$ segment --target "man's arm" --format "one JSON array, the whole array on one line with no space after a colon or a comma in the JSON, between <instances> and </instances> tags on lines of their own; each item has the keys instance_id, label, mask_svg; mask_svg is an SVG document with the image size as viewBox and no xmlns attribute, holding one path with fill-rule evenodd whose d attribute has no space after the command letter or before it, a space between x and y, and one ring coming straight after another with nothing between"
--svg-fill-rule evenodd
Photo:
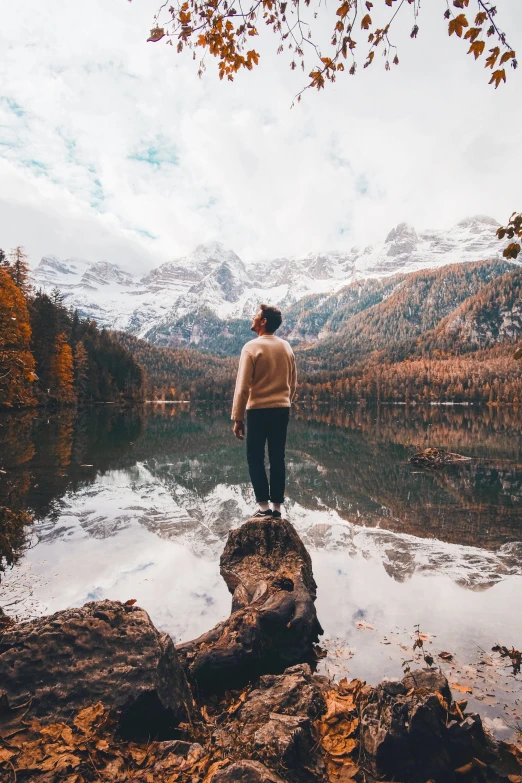
<instances>
[{"instance_id":1,"label":"man's arm","mask_svg":"<svg viewBox=\"0 0 522 783\"><path fill-rule=\"evenodd\" d=\"M291 365L290 386L290 400L292 401L295 395L297 383L296 367L295 356L292 351Z\"/></svg>"},{"instance_id":2,"label":"man's arm","mask_svg":"<svg viewBox=\"0 0 522 783\"><path fill-rule=\"evenodd\" d=\"M254 360L250 353L243 348L241 355L236 382L231 419L239 423L243 421L253 379L254 367Z\"/></svg>"}]
</instances>

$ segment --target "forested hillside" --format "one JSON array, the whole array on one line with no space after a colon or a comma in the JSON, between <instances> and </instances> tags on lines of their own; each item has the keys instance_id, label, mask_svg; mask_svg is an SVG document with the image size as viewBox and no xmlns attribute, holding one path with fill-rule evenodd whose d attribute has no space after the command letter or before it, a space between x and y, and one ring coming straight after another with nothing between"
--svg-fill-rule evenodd
<instances>
[{"instance_id":1,"label":"forested hillside","mask_svg":"<svg viewBox=\"0 0 522 783\"><path fill-rule=\"evenodd\" d=\"M489 303L488 283L505 275L514 274L509 279L518 279L522 271L519 266L513 271L513 265L505 262L481 262L476 264L454 265L435 270L424 270L399 279L392 278L388 282L389 288L382 290L380 301L358 309L352 304L345 306L333 314L331 321L327 321L323 331L324 337L305 354L306 366L309 371L322 370L339 370L349 364L368 358L373 352L380 352L388 360L402 359L411 354L414 340L437 327L445 318L455 312L461 304L480 291ZM459 340L455 339L449 352L460 353Z\"/></svg>"},{"instance_id":2,"label":"forested hillside","mask_svg":"<svg viewBox=\"0 0 522 783\"><path fill-rule=\"evenodd\" d=\"M99 330L94 322L81 319L63 306L61 294L57 290L50 296L40 292L35 293L29 288L27 260L22 248L16 248L8 257L0 250L0 407L27 406L39 404L73 404L77 402L100 402L143 399L145 390L145 378L142 370L130 353L114 340L108 332Z\"/></svg>"},{"instance_id":3,"label":"forested hillside","mask_svg":"<svg viewBox=\"0 0 522 783\"><path fill-rule=\"evenodd\" d=\"M348 341L342 336L343 351L348 343L352 360L372 350L379 350L389 338L394 342L406 340L435 327L440 321L485 284L511 270L513 265L504 261L483 262L451 265L435 269L377 279L373 278L355 281L333 294L318 294L307 296L284 310L284 321L279 333L295 346L320 342L319 354L325 355L327 339L349 329L351 333ZM146 339L158 345L174 348L190 345L194 348L222 357L238 355L243 344L252 337L249 319L234 318L224 321L206 307L200 307L171 323L167 332L161 321L146 334Z\"/></svg>"},{"instance_id":4,"label":"forested hillside","mask_svg":"<svg viewBox=\"0 0 522 783\"><path fill-rule=\"evenodd\" d=\"M301 402L339 403L360 401L437 402L449 401L498 404L522 402L522 365L513 359L513 347L522 337L522 267L502 262L457 265L379 280L354 283L333 296L311 296L284 313L284 325L280 334L295 342L299 381L298 394ZM190 348L161 348L119 332L117 338L147 370L153 396L168 399L198 399L224 402L231 400L240 348L252 333L238 330L234 335L235 357L221 358ZM223 335L216 322L209 331L217 346Z\"/></svg>"},{"instance_id":5,"label":"forested hillside","mask_svg":"<svg viewBox=\"0 0 522 783\"><path fill-rule=\"evenodd\" d=\"M332 295L313 295L302 300L284 313L284 321L280 333L294 345L315 342L331 333L340 331L350 317L384 301L407 279L407 275L402 274L382 279L368 279L354 282Z\"/></svg>"},{"instance_id":6,"label":"forested hillside","mask_svg":"<svg viewBox=\"0 0 522 783\"><path fill-rule=\"evenodd\" d=\"M251 320L235 318L224 321L205 306L192 312L184 315L169 325L168 332L161 323L148 331L145 338L158 346L173 348L190 345L198 350L206 351L217 356L224 357L238 355L245 342L254 336L250 330Z\"/></svg>"},{"instance_id":7,"label":"forested hillside","mask_svg":"<svg viewBox=\"0 0 522 783\"><path fill-rule=\"evenodd\" d=\"M222 358L190 348L163 348L124 332L112 332L112 336L123 347L132 354L138 363L146 369L149 385L148 393L151 399L178 400L199 399L211 401L219 401L231 398L238 358Z\"/></svg>"},{"instance_id":8,"label":"forested hillside","mask_svg":"<svg viewBox=\"0 0 522 783\"><path fill-rule=\"evenodd\" d=\"M301 399L312 401L356 401L362 399L380 401L461 402L522 403L522 367L513 357L513 349L522 337L522 268L509 265L502 275L503 264L452 267L431 273L423 272L412 275L385 301L348 319L341 331L315 344L312 348L298 351L302 382L300 390Z\"/></svg>"},{"instance_id":9,"label":"forested hillside","mask_svg":"<svg viewBox=\"0 0 522 783\"><path fill-rule=\"evenodd\" d=\"M466 300L461 306L440 322L437 327L418 339L417 352L427 356L437 352L445 354L454 353L457 346L460 353L464 354L501 343L509 344L518 341L522 333L522 269L518 268L492 281Z\"/></svg>"}]
</instances>

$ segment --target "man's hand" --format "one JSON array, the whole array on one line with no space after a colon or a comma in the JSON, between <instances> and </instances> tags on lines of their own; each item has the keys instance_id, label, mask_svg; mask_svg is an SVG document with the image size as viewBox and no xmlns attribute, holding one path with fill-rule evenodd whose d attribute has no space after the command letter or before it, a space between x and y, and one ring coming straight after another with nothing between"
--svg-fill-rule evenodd
<instances>
[{"instance_id":1,"label":"man's hand","mask_svg":"<svg viewBox=\"0 0 522 783\"><path fill-rule=\"evenodd\" d=\"M233 431L235 437L240 440L244 440L245 430L245 426L243 420L234 420Z\"/></svg>"}]
</instances>

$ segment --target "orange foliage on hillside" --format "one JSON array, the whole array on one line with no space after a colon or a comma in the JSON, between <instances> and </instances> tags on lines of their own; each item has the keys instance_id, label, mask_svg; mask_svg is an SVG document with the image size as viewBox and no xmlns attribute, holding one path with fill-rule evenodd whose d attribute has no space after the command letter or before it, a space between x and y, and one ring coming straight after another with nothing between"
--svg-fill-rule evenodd
<instances>
[{"instance_id":1,"label":"orange foliage on hillside","mask_svg":"<svg viewBox=\"0 0 522 783\"><path fill-rule=\"evenodd\" d=\"M30 348L31 331L28 312L24 296L5 269L0 268L0 405L29 405L35 402L31 386L36 377L34 373L35 364Z\"/></svg>"}]
</instances>

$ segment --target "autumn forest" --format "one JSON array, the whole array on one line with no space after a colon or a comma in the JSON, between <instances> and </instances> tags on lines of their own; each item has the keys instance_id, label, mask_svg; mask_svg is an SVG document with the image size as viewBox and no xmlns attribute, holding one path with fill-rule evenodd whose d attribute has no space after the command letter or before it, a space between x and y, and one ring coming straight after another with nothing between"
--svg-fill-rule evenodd
<instances>
[{"instance_id":1,"label":"autumn forest","mask_svg":"<svg viewBox=\"0 0 522 783\"><path fill-rule=\"evenodd\" d=\"M522 273L519 266L503 261L449 266L385 279L354 282L333 296L311 296L287 309L280 334L293 344L299 368L298 402L306 404L450 402L517 405L522 401L522 368L513 355L522 333ZM105 330L66 307L58 288L48 294L31 289L27 256L19 246L7 255L0 250L0 407L57 406L106 402L135 403L146 399L230 402L240 347L249 336L247 321L237 320L227 331L237 337L224 342L220 356L214 352L219 343L220 321L200 313L198 327L203 335L208 334L200 346L159 346L125 333Z\"/></svg>"},{"instance_id":2,"label":"autumn forest","mask_svg":"<svg viewBox=\"0 0 522 783\"><path fill-rule=\"evenodd\" d=\"M22 248L17 246L8 256L0 249L0 407L18 407L42 404L56 406L106 401L134 401L144 399L144 375L141 368L129 353L106 332L99 330L94 322L78 318L77 312L70 312L63 304L63 297L57 289L50 295L32 291L29 282L28 260Z\"/></svg>"}]
</instances>

